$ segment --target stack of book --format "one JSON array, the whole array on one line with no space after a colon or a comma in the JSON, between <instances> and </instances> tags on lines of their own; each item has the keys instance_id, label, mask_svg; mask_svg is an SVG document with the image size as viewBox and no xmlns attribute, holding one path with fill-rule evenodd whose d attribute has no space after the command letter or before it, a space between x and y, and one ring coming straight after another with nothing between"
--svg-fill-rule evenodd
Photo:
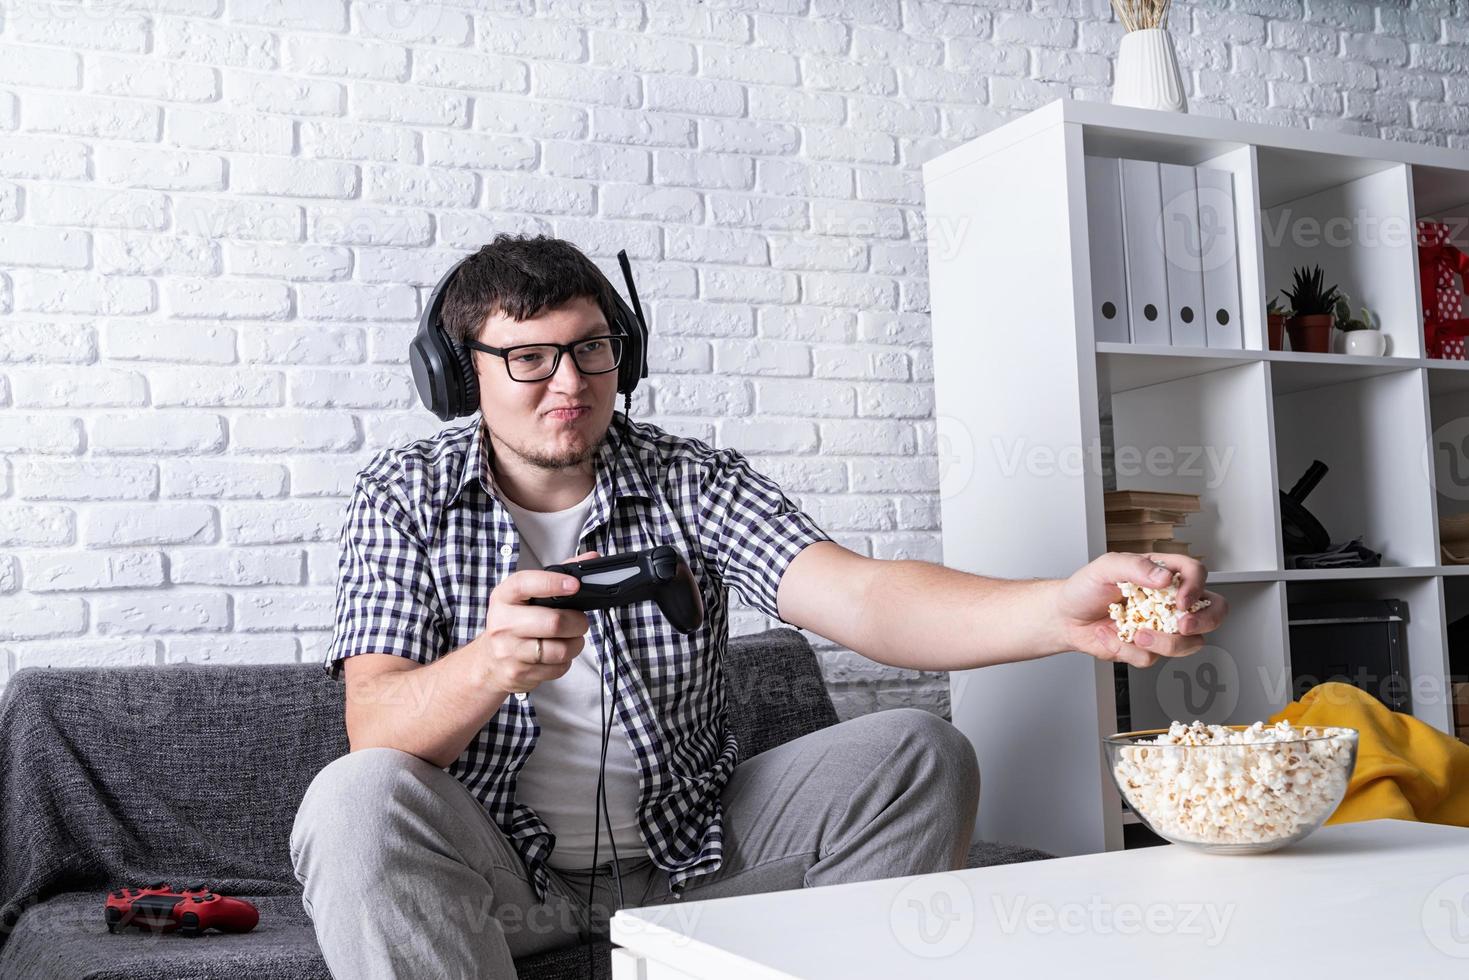
<instances>
[{"instance_id":1,"label":"stack of book","mask_svg":"<svg viewBox=\"0 0 1469 980\"><path fill-rule=\"evenodd\" d=\"M1119 490L1104 493L1105 526L1108 550L1135 553L1155 552L1189 555L1188 543L1175 539L1174 530L1185 522L1188 514L1200 511L1199 494L1135 490ZM1190 555L1200 559L1203 555Z\"/></svg>"}]
</instances>

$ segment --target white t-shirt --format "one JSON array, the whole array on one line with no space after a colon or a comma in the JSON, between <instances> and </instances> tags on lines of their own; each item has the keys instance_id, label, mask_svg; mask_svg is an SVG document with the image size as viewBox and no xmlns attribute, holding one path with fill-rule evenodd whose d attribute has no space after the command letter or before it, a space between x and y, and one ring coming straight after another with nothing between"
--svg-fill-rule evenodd
<instances>
[{"instance_id":1,"label":"white t-shirt","mask_svg":"<svg viewBox=\"0 0 1469 980\"><path fill-rule=\"evenodd\" d=\"M610 689L602 703L601 655L588 632L582 650L562 677L539 684L527 696L541 730L536 745L517 777L515 800L533 808L557 837L547 864L556 869L585 869L593 864L593 832L601 745L602 717L614 713L608 745L605 780L607 808L619 858L646 856L636 819L640 782L639 768L620 721L616 718ZM502 497L521 537L517 571L565 562L579 553L580 536L593 502L594 489L578 505L556 512L531 512ZM604 826L596 859L599 864L612 860L612 849Z\"/></svg>"}]
</instances>

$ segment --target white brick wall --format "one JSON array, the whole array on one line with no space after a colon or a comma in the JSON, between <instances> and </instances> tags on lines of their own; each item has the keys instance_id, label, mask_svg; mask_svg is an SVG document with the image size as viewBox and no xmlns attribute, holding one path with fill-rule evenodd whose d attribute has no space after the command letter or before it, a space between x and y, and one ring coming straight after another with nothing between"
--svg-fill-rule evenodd
<instances>
[{"instance_id":1,"label":"white brick wall","mask_svg":"<svg viewBox=\"0 0 1469 980\"><path fill-rule=\"evenodd\" d=\"M440 428L416 403L404 357L424 290L454 258L502 230L543 231L576 240L611 272L618 247L634 256L654 325L653 374L635 400L635 415L751 454L845 544L870 556L938 560L938 498L919 167L923 160L1058 95L1107 99L1119 30L1105 0L748 0L504 0L439 6L318 0L126 0L83 6L59 0L6 0L0 11L0 680L30 664L316 660L328 639L338 528L351 476L375 450ZM1469 1L1359 3L1342 0L1215 0L1177 4L1171 21L1195 112L1469 147ZM946 710L943 677L881 668L818 640L844 716L899 703ZM736 633L767 626L763 616L737 608Z\"/></svg>"}]
</instances>

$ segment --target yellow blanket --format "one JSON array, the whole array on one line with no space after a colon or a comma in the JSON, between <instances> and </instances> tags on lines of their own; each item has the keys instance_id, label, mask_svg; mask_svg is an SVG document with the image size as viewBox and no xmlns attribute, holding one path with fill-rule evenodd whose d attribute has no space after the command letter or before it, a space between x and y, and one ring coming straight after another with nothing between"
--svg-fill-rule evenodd
<instances>
[{"instance_id":1,"label":"yellow blanket","mask_svg":"<svg viewBox=\"0 0 1469 980\"><path fill-rule=\"evenodd\" d=\"M1328 682L1312 688L1301 698L1270 717L1271 725L1285 719L1295 726L1345 726L1359 730L1358 758L1344 798L1327 823L1334 824L1384 818L1393 818L1469 827L1469 745L1407 714L1392 711L1368 693L1340 682Z\"/></svg>"}]
</instances>

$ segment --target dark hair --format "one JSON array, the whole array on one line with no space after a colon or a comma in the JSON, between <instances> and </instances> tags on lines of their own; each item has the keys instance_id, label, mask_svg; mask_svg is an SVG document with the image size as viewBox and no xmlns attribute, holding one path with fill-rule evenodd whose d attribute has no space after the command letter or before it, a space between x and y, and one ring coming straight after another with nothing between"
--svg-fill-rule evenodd
<instances>
[{"instance_id":1,"label":"dark hair","mask_svg":"<svg viewBox=\"0 0 1469 980\"><path fill-rule=\"evenodd\" d=\"M446 289L442 309L443 327L451 339L460 344L476 336L488 316L498 311L518 322L535 317L544 310L555 309L576 298L589 297L597 301L612 332L617 332L615 316L616 300L610 284L596 265L571 242L543 235L529 236L500 233L465 262Z\"/></svg>"}]
</instances>

